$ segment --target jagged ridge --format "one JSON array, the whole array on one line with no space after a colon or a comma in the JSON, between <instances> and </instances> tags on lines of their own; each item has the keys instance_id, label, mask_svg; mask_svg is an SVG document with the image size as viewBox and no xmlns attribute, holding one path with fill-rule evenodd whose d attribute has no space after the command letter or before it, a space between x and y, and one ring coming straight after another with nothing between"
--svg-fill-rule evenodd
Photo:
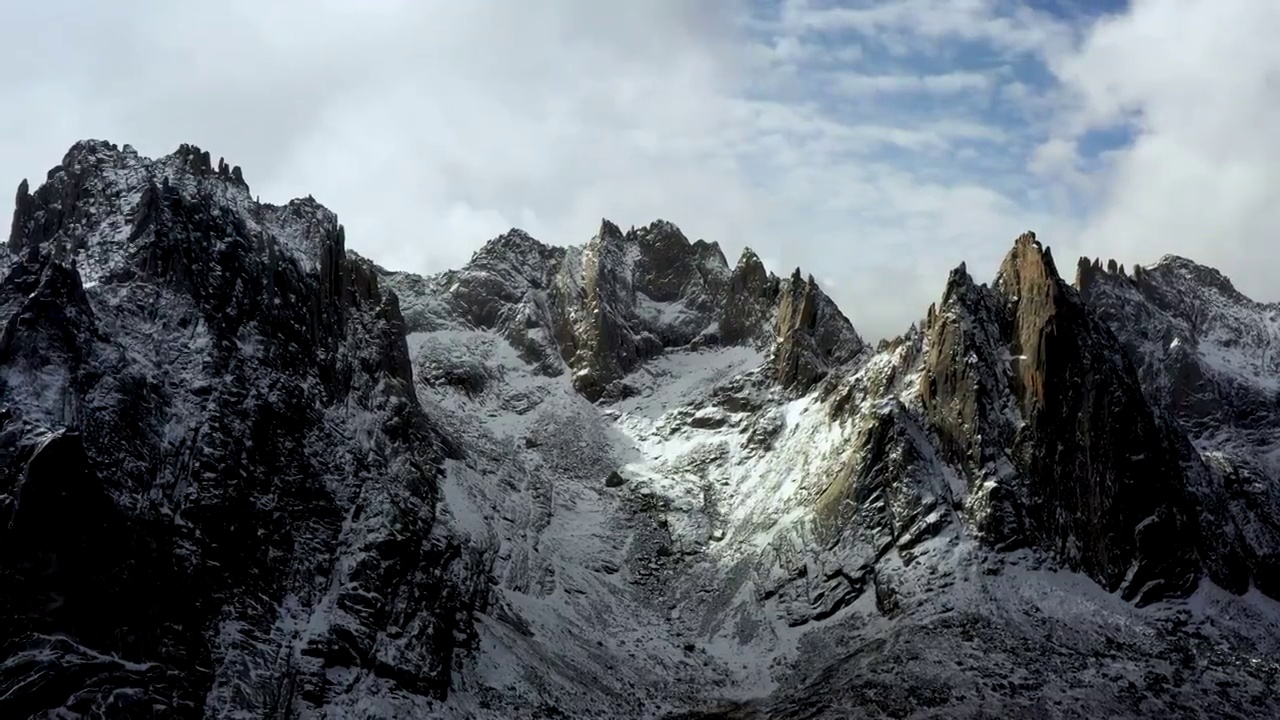
<instances>
[{"instance_id":1,"label":"jagged ridge","mask_svg":"<svg viewBox=\"0 0 1280 720\"><path fill-rule=\"evenodd\" d=\"M974 517L980 532L1002 547L1038 543L1109 588L1149 601L1169 592L1185 592L1194 585L1194 545L1187 540L1192 509L1179 499L1189 491L1175 452L1143 397L1134 372L1109 329L1091 315L1072 289L1059 277L1051 255L1030 233L1020 237L1003 263L993 288L976 287L964 271L953 274L940 310L929 314L930 355L922 390L927 412L952 449L952 458L966 469L982 510Z\"/></svg>"},{"instance_id":2,"label":"jagged ridge","mask_svg":"<svg viewBox=\"0 0 1280 720\"><path fill-rule=\"evenodd\" d=\"M1082 296L1094 311L1115 328L1136 367L1149 400L1175 419L1201 453L1190 451L1196 471L1208 477L1201 481L1203 532L1214 537L1202 553L1209 559L1216 582L1242 593L1252 584L1273 596L1280 596L1280 439L1280 305L1258 303L1242 295L1222 273L1176 256L1166 256L1150 267L1135 266L1131 276L1113 262L1080 260L1076 282Z\"/></svg>"},{"instance_id":3,"label":"jagged ridge","mask_svg":"<svg viewBox=\"0 0 1280 720\"><path fill-rule=\"evenodd\" d=\"M1115 642L1133 637L1071 612L1026 621L1026 605L997 595L1046 577L1001 565L1055 560L1142 605L1195 592L1202 570L1231 591L1272 590L1274 512L1244 480L1252 470L1187 423L1220 424L1223 416L1166 400L1167 382L1126 332L1127 308L1201 330L1203 313L1176 303L1197 287L1256 312L1224 279L1172 258L1141 272L1186 279L1190 285L1097 278L1101 264L1082 263L1079 290L1068 287L1032 233L1018 239L990 288L958 267L922 326L872 352L810 276L775 277L746 249L732 270L716 244L690 241L667 221L624 232L608 220L584 247L547 246L514 229L484 246L463 269L428 278L385 271L348 252L336 218L311 198L276 208L253 201L241 173L192 146L154 162L102 142L78 143L38 191L21 186L0 302L6 313L0 353L4 485L0 485L0 591L10 612L1 619L0 712L20 716L51 711L109 714L156 708L183 715L307 716L313 714L655 716L770 687L769 714L844 715L932 707L1041 711L982 670L1003 663L1051 679L1050 664L1070 661L1047 638ZM1198 616L1227 647L1122 645L1115 668L1179 653L1247 690L1261 713L1275 704L1258 690L1278 671L1245 631L1263 621L1245 605L1219 600L1229 613ZM895 643L969 667L941 696L934 675L895 663ZM1095 715L1129 712L1117 696L1061 694ZM1270 419L1237 422L1239 444L1265 437ZM1025 646L1014 650L1000 630L1014 607ZM1129 623L1163 627L1161 617L1106 605ZM67 514L64 498L83 500L84 514ZM1188 698L1146 706L1159 716Z\"/></svg>"},{"instance_id":4,"label":"jagged ridge","mask_svg":"<svg viewBox=\"0 0 1280 720\"><path fill-rule=\"evenodd\" d=\"M352 688L333 668L426 697L443 697L450 683L454 648L466 645L480 577L435 521L440 461L451 451L417 401L396 297L381 290L371 266L345 252L343 232L333 215L310 200L278 208L254 203L240 174L191 146L154 162L106 143L82 141L34 194L21 185L9 248L14 259L0 288L7 314L0 354L4 478L0 483L1 654L0 715L20 718L54 711L83 716L153 715L267 716L325 706Z\"/></svg>"},{"instance_id":5,"label":"jagged ridge","mask_svg":"<svg viewBox=\"0 0 1280 720\"><path fill-rule=\"evenodd\" d=\"M572 373L576 389L591 400L618 399L633 391L625 382L626 375L665 350L694 346L748 345L771 349L779 383L804 392L832 369L853 359L866 347L849 322L810 276L805 280L798 268L788 281L768 273L754 253L747 247L732 271L717 244L688 240L674 224L662 220L624 232L605 219L596 235L583 246L563 247L544 245L516 228L484 245L464 268L425 280L400 273L386 273L390 283L410 296L431 297L417 314L410 310L411 329L439 328L449 314L461 315L468 327L497 330L546 375ZM433 305L442 297L446 308Z\"/></svg>"}]
</instances>

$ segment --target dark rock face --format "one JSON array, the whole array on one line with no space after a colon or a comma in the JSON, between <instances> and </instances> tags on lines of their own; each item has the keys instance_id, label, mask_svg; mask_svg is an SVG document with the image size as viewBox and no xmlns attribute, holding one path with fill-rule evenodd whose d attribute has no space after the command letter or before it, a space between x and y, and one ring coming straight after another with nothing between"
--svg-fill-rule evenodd
<instances>
[{"instance_id":1,"label":"dark rock face","mask_svg":"<svg viewBox=\"0 0 1280 720\"><path fill-rule=\"evenodd\" d=\"M646 227L624 233L614 223L604 220L598 233L581 251L581 303L567 307L561 312L573 318L573 351L566 356L577 390L593 401L613 392L610 387L643 362L659 354L665 348L686 346L707 330L723 294L727 271L725 260L718 247L701 241L692 244L673 224L659 220Z\"/></svg>"},{"instance_id":2,"label":"dark rock face","mask_svg":"<svg viewBox=\"0 0 1280 720\"><path fill-rule=\"evenodd\" d=\"M5 448L6 468L19 473L6 481L13 484L0 553L0 562L5 570L0 631L6 641L6 661L0 680L6 692L2 705L8 717L33 717L58 707L74 713L112 717L149 712L156 696L166 699L165 710L178 714L196 714L203 699L188 686L211 682L206 672L180 678L164 667L208 667L209 653L199 634L184 624L200 601L198 586L173 563L173 534L158 524L140 524L121 511L86 454L82 436L64 431L42 437L34 444ZM85 689L96 685L130 689L98 695ZM35 691L21 691L34 678L42 678ZM127 662L128 658L150 660L153 664Z\"/></svg>"},{"instance_id":3,"label":"dark rock face","mask_svg":"<svg viewBox=\"0 0 1280 720\"><path fill-rule=\"evenodd\" d=\"M471 327L496 330L508 340L524 359L540 368L548 376L564 372L566 358L574 353L573 330L566 309L579 301L580 289L566 273L566 249L544 245L518 230L513 230L485 244L463 270L446 272L437 278L426 279L406 274L382 272L385 280L411 297L440 302L444 307L411 307L405 312L409 332L440 329L442 315L463 317Z\"/></svg>"},{"instance_id":4,"label":"dark rock face","mask_svg":"<svg viewBox=\"0 0 1280 720\"><path fill-rule=\"evenodd\" d=\"M285 717L320 713L364 676L429 697L447 693L456 648L467 646L470 611L483 603L481 559L454 541L436 519L438 463L452 451L417 405L397 297L382 290L372 265L346 254L337 220L311 200L276 208L252 203L238 171L209 169L208 155L190 147L154 162L104 142L77 144L36 193L21 191L8 248L14 260L0 288L6 324L0 344L0 459L0 693L0 715L10 718L61 712L83 717L233 715Z\"/></svg>"},{"instance_id":5,"label":"dark rock face","mask_svg":"<svg viewBox=\"0 0 1280 720\"><path fill-rule=\"evenodd\" d=\"M1077 285L1089 306L1114 328L1143 377L1144 386L1157 403L1169 409L1192 433L1199 435L1224 425L1244 431L1266 432L1280 423L1280 354L1273 349L1280 335L1280 305L1257 303L1240 294L1222 274L1182 258L1168 256L1150 268L1135 267L1133 276L1105 271L1083 259L1077 273Z\"/></svg>"},{"instance_id":6,"label":"dark rock face","mask_svg":"<svg viewBox=\"0 0 1280 720\"><path fill-rule=\"evenodd\" d=\"M701 240L691 243L675 225L666 221L658 220L646 227L631 231L638 250L634 270L636 288L651 300L660 304L685 300L695 312L703 314L714 312L722 295L728 272L727 262L718 245ZM704 328L691 328L696 333Z\"/></svg>"},{"instance_id":7,"label":"dark rock face","mask_svg":"<svg viewBox=\"0 0 1280 720\"><path fill-rule=\"evenodd\" d=\"M1034 545L1055 551L1071 566L1130 598L1148 601L1194 588L1196 571L1194 510L1187 497L1189 483L1162 426L1146 402L1135 373L1113 333L1090 313L1075 291L1059 278L1049 251L1028 234L1021 237L1003 263L994 288L976 287L962 269L953 274L941 307L929 317L929 354L921 389L928 414L957 461L966 468L975 497L971 510L980 530L998 546Z\"/></svg>"},{"instance_id":8,"label":"dark rock face","mask_svg":"<svg viewBox=\"0 0 1280 720\"><path fill-rule=\"evenodd\" d=\"M660 346L654 337L632 332L628 322L635 313L636 298L633 275L625 270L637 260L633 248L615 224L603 220L600 230L584 250L582 284L584 296L578 319L575 323L576 351L569 362L574 374L574 388L590 399L599 399L609 383L619 379L645 359L656 354Z\"/></svg>"},{"instance_id":9,"label":"dark rock face","mask_svg":"<svg viewBox=\"0 0 1280 720\"><path fill-rule=\"evenodd\" d=\"M724 302L719 319L719 333L722 342L732 345L741 344L762 344L766 345L774 340L768 332L768 324L776 307L780 288L780 279L767 272L759 257L748 247L742 253L729 279Z\"/></svg>"},{"instance_id":10,"label":"dark rock face","mask_svg":"<svg viewBox=\"0 0 1280 720\"><path fill-rule=\"evenodd\" d=\"M1275 350L1280 334L1280 303L1257 303L1238 293L1220 273L1178 258L1165 258L1162 262L1135 275L1134 283L1147 301L1163 314L1165 328L1171 321L1197 351L1203 378L1199 393L1188 381L1170 383L1171 396L1168 400L1178 417L1199 431L1201 421L1217 421L1242 430L1257 442L1280 422L1280 354ZM1219 402L1205 402L1203 396L1212 393ZM1143 357L1145 370L1149 358Z\"/></svg>"},{"instance_id":11,"label":"dark rock face","mask_svg":"<svg viewBox=\"0 0 1280 720\"><path fill-rule=\"evenodd\" d=\"M925 436L917 420L900 401L891 400L884 403L872 417L867 431L858 438L857 461L846 466L818 500L818 518L827 530L838 533L852 531L862 536L857 539L869 546L877 558L894 548L910 549L919 542L932 536L952 520L950 491L937 471L938 461L934 449L921 441ZM874 568L874 563L865 563L860 581L865 584Z\"/></svg>"},{"instance_id":12,"label":"dark rock face","mask_svg":"<svg viewBox=\"0 0 1280 720\"><path fill-rule=\"evenodd\" d=\"M1272 596L1280 596L1280 351L1280 305L1258 303L1240 294L1223 274L1180 257L1167 256L1152 267L1134 267L1130 276L1110 261L1105 271L1099 261L1080 260L1076 283L1086 304L1113 328L1138 371L1145 392L1153 404L1168 413L1203 456L1200 491L1203 534L1202 555L1212 560L1213 576L1226 587L1242 593L1251 583Z\"/></svg>"},{"instance_id":13,"label":"dark rock face","mask_svg":"<svg viewBox=\"0 0 1280 720\"><path fill-rule=\"evenodd\" d=\"M852 360L865 346L849 322L825 293L821 291L811 275L803 279L798 267L782 291L777 313L776 330L777 343L773 359L776 378L781 386L802 391L807 390L824 377L832 367Z\"/></svg>"}]
</instances>

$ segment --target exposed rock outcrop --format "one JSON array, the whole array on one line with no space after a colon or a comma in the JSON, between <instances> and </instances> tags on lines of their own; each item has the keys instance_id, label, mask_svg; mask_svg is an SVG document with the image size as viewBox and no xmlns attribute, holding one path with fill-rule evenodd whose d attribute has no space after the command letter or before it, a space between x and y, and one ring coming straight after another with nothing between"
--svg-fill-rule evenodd
<instances>
[{"instance_id":1,"label":"exposed rock outcrop","mask_svg":"<svg viewBox=\"0 0 1280 720\"><path fill-rule=\"evenodd\" d=\"M1088 307L1113 328L1137 370L1148 399L1175 419L1179 427L1203 452L1201 501L1202 553L1219 569L1213 575L1220 584L1242 593L1251 583L1273 596L1280 596L1280 305L1259 303L1244 296L1218 271L1177 256L1166 256L1150 267L1134 266L1132 277L1122 273L1110 262L1107 271L1082 259L1076 285Z\"/></svg>"},{"instance_id":2,"label":"exposed rock outcrop","mask_svg":"<svg viewBox=\"0 0 1280 720\"><path fill-rule=\"evenodd\" d=\"M753 251L746 249L731 272L718 245L700 240L691 243L674 224L661 220L625 232L606 218L593 238L583 246L563 248L544 244L515 229L487 243L462 270L445 272L433 278L381 271L388 282L423 303L406 309L409 330L436 330L461 315L468 327L492 329L502 334L523 357L549 376L570 372L576 389L591 400L611 400L626 395L624 377L664 351L696 345L746 345L770 352L776 357L778 383L803 392L833 368L856 357L865 346L849 322L811 277L784 282L768 272Z\"/></svg>"},{"instance_id":3,"label":"exposed rock outcrop","mask_svg":"<svg viewBox=\"0 0 1280 720\"><path fill-rule=\"evenodd\" d=\"M9 245L15 259L0 287L6 322L0 345L3 474L0 478L0 647L0 715L17 717L58 712L86 716L237 714L318 713L350 691L353 678L380 678L409 692L442 698L449 688L455 650L469 643L469 612L484 603L482 555L458 543L436 519L440 462L455 451L424 415L413 390L404 326L395 296L381 289L372 265L346 253L337 219L311 200L279 208L254 204L235 170L211 171L207 154L189 146L156 162L102 142L77 143L36 193L21 193ZM39 676L41 692L17 691Z\"/></svg>"},{"instance_id":4,"label":"exposed rock outcrop","mask_svg":"<svg viewBox=\"0 0 1280 720\"><path fill-rule=\"evenodd\" d=\"M775 332L777 340L773 360L777 382L784 387L801 391L811 387L833 367L851 360L866 347L847 319L819 287L811 274L805 279L797 268L780 293Z\"/></svg>"},{"instance_id":5,"label":"exposed rock outcrop","mask_svg":"<svg viewBox=\"0 0 1280 720\"><path fill-rule=\"evenodd\" d=\"M729 278L724 301L719 317L718 328L721 341L729 345L743 344L767 346L774 340L769 323L776 310L781 280L767 271L759 257L749 248L745 247Z\"/></svg>"},{"instance_id":6,"label":"exposed rock outcrop","mask_svg":"<svg viewBox=\"0 0 1280 720\"><path fill-rule=\"evenodd\" d=\"M969 509L979 529L1000 546L1032 545L1054 550L1067 563L1127 597L1146 602L1193 589L1197 572L1194 509L1188 497L1188 481L1159 421L1146 402L1134 371L1111 330L1090 313L1076 292L1059 277L1050 252L1029 233L1019 238L1006 258L992 288L975 286L963 270L954 272L941 308L929 319L930 350L921 389L930 418L966 468L974 497Z\"/></svg>"},{"instance_id":7,"label":"exposed rock outcrop","mask_svg":"<svg viewBox=\"0 0 1280 720\"><path fill-rule=\"evenodd\" d=\"M598 233L587 245L583 252L583 274L582 285L585 297L575 319L576 351L570 361L575 388L591 400L600 399L608 385L622 377L644 360L660 352L660 342L650 333L634 331L629 321L635 316L637 298L635 290L633 270L637 260L638 250L614 223L604 220Z\"/></svg>"}]
</instances>

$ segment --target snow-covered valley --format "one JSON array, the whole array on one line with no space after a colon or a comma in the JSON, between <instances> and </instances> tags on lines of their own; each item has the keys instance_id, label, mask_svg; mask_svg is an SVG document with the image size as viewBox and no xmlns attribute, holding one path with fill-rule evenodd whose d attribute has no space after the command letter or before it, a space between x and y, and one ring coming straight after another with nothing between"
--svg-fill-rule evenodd
<instances>
[{"instance_id":1,"label":"snow-covered valley","mask_svg":"<svg viewBox=\"0 0 1280 720\"><path fill-rule=\"evenodd\" d=\"M1280 664L1280 605L1255 591L1238 598L1207 582L1191 597L1139 609L1038 552L992 553L956 524L916 546L875 557L856 544L823 552L815 507L870 425L865 418L832 422L828 405L812 394L791 400L772 396L760 378L766 356L745 347L664 354L635 372L637 395L601 408L578 396L565 378L540 377L500 338L484 332L447 330L409 335L418 376L433 377L461 357L484 368L484 389L470 392L446 385L418 385L421 399L480 451L475 461L449 467L444 505L463 531L494 548L497 605L480 623L482 645L472 677L446 704L450 717L718 718L813 717L1059 717L1155 715L1200 706L1203 694L1217 694L1206 713L1229 698L1242 718L1266 708ZM896 358L875 353L843 383L845 390L884 376ZM958 481L951 469L940 466L941 514L951 515ZM873 568L873 580L856 588L828 577L842 567Z\"/></svg>"}]
</instances>

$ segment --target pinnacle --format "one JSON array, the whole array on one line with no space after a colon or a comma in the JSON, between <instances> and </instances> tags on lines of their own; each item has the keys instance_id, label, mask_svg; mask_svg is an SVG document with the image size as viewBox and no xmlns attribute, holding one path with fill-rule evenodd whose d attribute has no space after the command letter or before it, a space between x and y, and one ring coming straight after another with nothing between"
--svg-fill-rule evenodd
<instances>
[{"instance_id":1,"label":"pinnacle","mask_svg":"<svg viewBox=\"0 0 1280 720\"><path fill-rule=\"evenodd\" d=\"M1006 256L997 274L994 286L1010 298L1020 296L1020 286L1029 281L1036 285L1044 285L1057 286L1063 282L1056 266L1050 248L1041 244L1034 232L1028 231L1019 236L1015 241L1014 246Z\"/></svg>"},{"instance_id":2,"label":"pinnacle","mask_svg":"<svg viewBox=\"0 0 1280 720\"><path fill-rule=\"evenodd\" d=\"M945 306L948 302L960 292L973 285L973 280L967 271L967 267L966 263L962 261L957 267L950 271L944 290L941 305ZM932 305L930 314L932 315L933 306Z\"/></svg>"},{"instance_id":3,"label":"pinnacle","mask_svg":"<svg viewBox=\"0 0 1280 720\"><path fill-rule=\"evenodd\" d=\"M602 218L596 237L603 241L619 241L624 239L624 235L619 226L606 218Z\"/></svg>"},{"instance_id":4,"label":"pinnacle","mask_svg":"<svg viewBox=\"0 0 1280 720\"><path fill-rule=\"evenodd\" d=\"M754 250L749 247L744 247L735 266L739 267L743 267L751 265L762 265L762 261Z\"/></svg>"},{"instance_id":5,"label":"pinnacle","mask_svg":"<svg viewBox=\"0 0 1280 720\"><path fill-rule=\"evenodd\" d=\"M677 225L667 220L659 218L651 222L646 228L651 232L673 233L683 235Z\"/></svg>"}]
</instances>

